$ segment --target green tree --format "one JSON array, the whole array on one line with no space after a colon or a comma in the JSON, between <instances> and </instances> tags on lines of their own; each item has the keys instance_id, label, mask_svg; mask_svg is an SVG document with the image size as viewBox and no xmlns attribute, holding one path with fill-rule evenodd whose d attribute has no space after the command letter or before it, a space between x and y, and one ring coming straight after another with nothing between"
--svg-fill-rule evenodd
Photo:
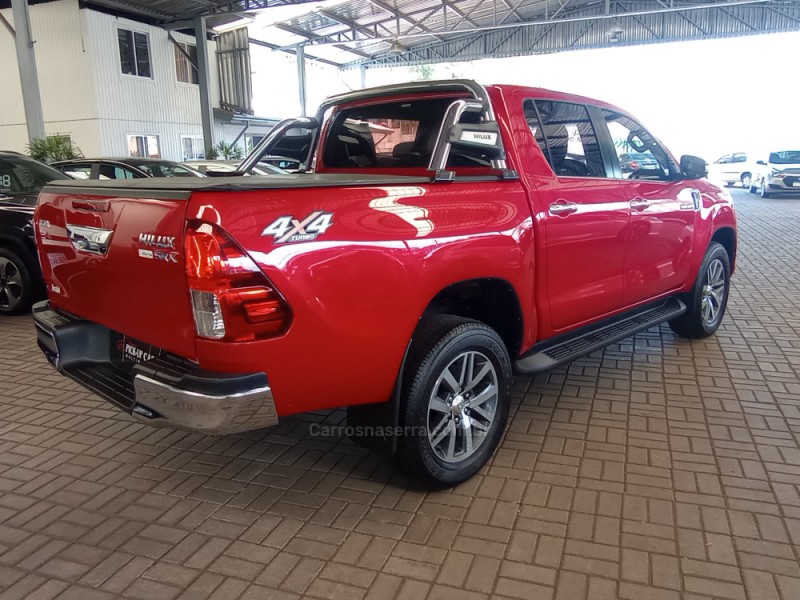
<instances>
[{"instance_id":1,"label":"green tree","mask_svg":"<svg viewBox=\"0 0 800 600\"><path fill-rule=\"evenodd\" d=\"M242 147L238 145L228 143L224 141L221 141L213 146L213 147L207 158L211 160L220 159L229 160L242 159L244 156L244 151Z\"/></svg>"},{"instance_id":2,"label":"green tree","mask_svg":"<svg viewBox=\"0 0 800 600\"><path fill-rule=\"evenodd\" d=\"M416 65L409 68L410 72L415 76L417 80L429 80L433 78L434 70L431 65Z\"/></svg>"}]
</instances>

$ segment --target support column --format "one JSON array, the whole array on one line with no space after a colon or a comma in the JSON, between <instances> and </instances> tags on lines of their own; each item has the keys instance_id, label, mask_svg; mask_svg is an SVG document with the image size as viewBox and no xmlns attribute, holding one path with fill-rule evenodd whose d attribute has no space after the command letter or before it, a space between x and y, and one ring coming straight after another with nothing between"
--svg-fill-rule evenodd
<instances>
[{"instance_id":1,"label":"support column","mask_svg":"<svg viewBox=\"0 0 800 600\"><path fill-rule=\"evenodd\" d=\"M360 85L361 89L367 88L366 87L366 65L362 64L361 66L360 64Z\"/></svg>"},{"instance_id":2,"label":"support column","mask_svg":"<svg viewBox=\"0 0 800 600\"><path fill-rule=\"evenodd\" d=\"M306 83L305 60L305 53L303 44L296 47L296 58L298 82L298 88L301 116L306 116Z\"/></svg>"},{"instance_id":3,"label":"support column","mask_svg":"<svg viewBox=\"0 0 800 600\"><path fill-rule=\"evenodd\" d=\"M197 54L198 81L199 85L201 116L205 152L208 157L214 144L213 133L213 110L211 102L209 67L209 55L206 34L206 17L197 17L193 20Z\"/></svg>"},{"instance_id":4,"label":"support column","mask_svg":"<svg viewBox=\"0 0 800 600\"><path fill-rule=\"evenodd\" d=\"M45 138L45 130L40 93L33 42L30 25L29 8L27 0L11 0L16 33L15 38L17 58L29 141Z\"/></svg>"}]
</instances>

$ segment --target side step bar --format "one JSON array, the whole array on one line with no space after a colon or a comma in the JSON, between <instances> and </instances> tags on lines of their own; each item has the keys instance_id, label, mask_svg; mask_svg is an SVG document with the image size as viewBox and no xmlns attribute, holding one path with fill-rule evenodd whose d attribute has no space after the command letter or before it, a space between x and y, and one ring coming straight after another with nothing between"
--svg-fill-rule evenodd
<instances>
[{"instance_id":1,"label":"side step bar","mask_svg":"<svg viewBox=\"0 0 800 600\"><path fill-rule=\"evenodd\" d=\"M523 374L531 374L549 370L588 354L634 334L679 316L686 312L687 308L684 302L676 298L670 298L664 302L635 313L615 318L582 328L573 333L537 344L524 356L515 362L516 371Z\"/></svg>"}]
</instances>

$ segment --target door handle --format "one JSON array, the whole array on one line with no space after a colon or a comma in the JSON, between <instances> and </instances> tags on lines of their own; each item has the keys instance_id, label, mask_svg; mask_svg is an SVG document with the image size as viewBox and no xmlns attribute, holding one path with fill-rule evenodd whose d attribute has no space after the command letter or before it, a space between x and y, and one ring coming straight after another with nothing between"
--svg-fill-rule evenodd
<instances>
[{"instance_id":1,"label":"door handle","mask_svg":"<svg viewBox=\"0 0 800 600\"><path fill-rule=\"evenodd\" d=\"M630 208L634 210L641 211L649 207L650 203L648 200L641 198L637 197L630 201L629 204Z\"/></svg>"},{"instance_id":2,"label":"door handle","mask_svg":"<svg viewBox=\"0 0 800 600\"><path fill-rule=\"evenodd\" d=\"M564 203L554 203L549 206L549 210L550 214L558 216L565 216L575 212L578 210L577 204L570 202Z\"/></svg>"}]
</instances>

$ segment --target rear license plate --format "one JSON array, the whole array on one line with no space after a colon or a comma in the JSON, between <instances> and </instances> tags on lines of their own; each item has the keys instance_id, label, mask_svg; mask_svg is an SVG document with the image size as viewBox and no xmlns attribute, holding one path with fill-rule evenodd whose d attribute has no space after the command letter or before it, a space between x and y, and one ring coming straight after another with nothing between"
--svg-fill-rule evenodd
<instances>
[{"instance_id":1,"label":"rear license plate","mask_svg":"<svg viewBox=\"0 0 800 600\"><path fill-rule=\"evenodd\" d=\"M119 334L112 343L112 356L116 362L126 366L142 363L162 355L164 351L158 347L145 343L123 334Z\"/></svg>"}]
</instances>

